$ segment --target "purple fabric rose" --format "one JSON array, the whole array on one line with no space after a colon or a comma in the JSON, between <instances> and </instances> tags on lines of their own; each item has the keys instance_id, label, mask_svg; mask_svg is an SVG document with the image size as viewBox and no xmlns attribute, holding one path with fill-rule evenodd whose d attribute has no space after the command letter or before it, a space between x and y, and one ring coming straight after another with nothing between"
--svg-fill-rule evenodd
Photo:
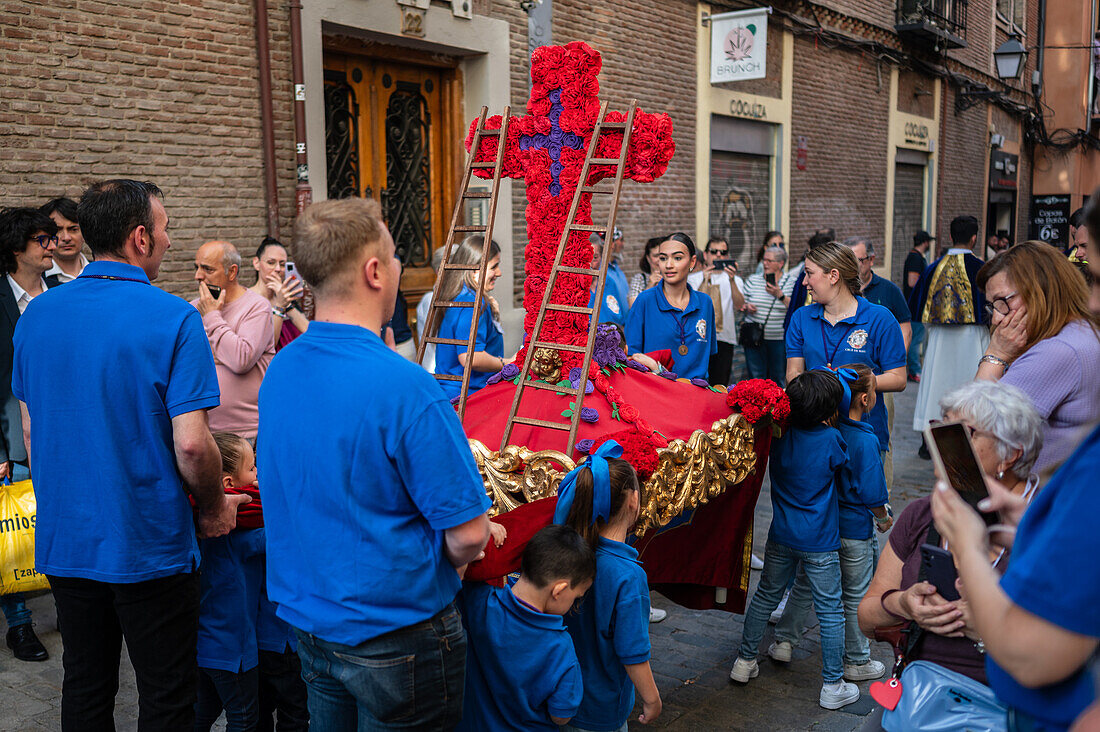
<instances>
[{"instance_id":1,"label":"purple fabric rose","mask_svg":"<svg viewBox=\"0 0 1100 732\"><path fill-rule=\"evenodd\" d=\"M671 380L676 380L678 377L676 373L671 371L666 370L660 373L659 375L664 378Z\"/></svg>"},{"instance_id":2,"label":"purple fabric rose","mask_svg":"<svg viewBox=\"0 0 1100 732\"><path fill-rule=\"evenodd\" d=\"M521 369L513 363L505 364L500 373L503 379L510 379L514 378L520 374Z\"/></svg>"},{"instance_id":3,"label":"purple fabric rose","mask_svg":"<svg viewBox=\"0 0 1100 732\"><path fill-rule=\"evenodd\" d=\"M594 350L594 358L601 367L607 367L617 363L625 358L622 352L622 341L618 330L612 324L601 324L597 328Z\"/></svg>"},{"instance_id":4,"label":"purple fabric rose","mask_svg":"<svg viewBox=\"0 0 1100 732\"><path fill-rule=\"evenodd\" d=\"M561 112L562 114L563 108L559 105L555 105L551 110L549 117L551 123L554 127L556 129L559 123Z\"/></svg>"},{"instance_id":5,"label":"purple fabric rose","mask_svg":"<svg viewBox=\"0 0 1100 732\"><path fill-rule=\"evenodd\" d=\"M563 142L563 146L579 149L583 146L583 139L574 133L570 132L565 134Z\"/></svg>"},{"instance_id":6,"label":"purple fabric rose","mask_svg":"<svg viewBox=\"0 0 1100 732\"><path fill-rule=\"evenodd\" d=\"M627 366L638 371L647 373L650 371L648 367L635 360L627 358L625 362Z\"/></svg>"},{"instance_id":7,"label":"purple fabric rose","mask_svg":"<svg viewBox=\"0 0 1100 732\"><path fill-rule=\"evenodd\" d=\"M551 148L551 157L555 159L555 162L551 163L550 169L552 176L557 177L564 171L564 167L561 163L556 161L555 150L552 146ZM556 151L556 152L560 154L560 147Z\"/></svg>"},{"instance_id":8,"label":"purple fabric rose","mask_svg":"<svg viewBox=\"0 0 1100 732\"><path fill-rule=\"evenodd\" d=\"M690 383L697 386L705 388L709 388L711 386L707 380L699 378L690 378Z\"/></svg>"},{"instance_id":9,"label":"purple fabric rose","mask_svg":"<svg viewBox=\"0 0 1100 732\"><path fill-rule=\"evenodd\" d=\"M549 92L548 97L552 103L556 104L560 103L561 93L561 89L559 88L553 90Z\"/></svg>"},{"instance_id":10,"label":"purple fabric rose","mask_svg":"<svg viewBox=\"0 0 1100 732\"><path fill-rule=\"evenodd\" d=\"M599 419L599 413L595 408L587 407L582 407L580 415L581 420L587 423L596 423Z\"/></svg>"},{"instance_id":11,"label":"purple fabric rose","mask_svg":"<svg viewBox=\"0 0 1100 732\"><path fill-rule=\"evenodd\" d=\"M589 454L594 444L594 440L590 439L583 439L576 442L575 448L579 453Z\"/></svg>"},{"instance_id":12,"label":"purple fabric rose","mask_svg":"<svg viewBox=\"0 0 1100 732\"><path fill-rule=\"evenodd\" d=\"M568 378L572 383L574 387L576 387L581 375L581 367L572 367L569 372Z\"/></svg>"},{"instance_id":13,"label":"purple fabric rose","mask_svg":"<svg viewBox=\"0 0 1100 732\"><path fill-rule=\"evenodd\" d=\"M460 399L460 395L459 395L450 399L450 403L453 405L457 405L458 404Z\"/></svg>"},{"instance_id":14,"label":"purple fabric rose","mask_svg":"<svg viewBox=\"0 0 1100 732\"><path fill-rule=\"evenodd\" d=\"M560 127L554 126L549 133L550 140L555 143L562 144L566 134ZM551 121L554 122L553 115L553 111L551 114Z\"/></svg>"},{"instance_id":15,"label":"purple fabric rose","mask_svg":"<svg viewBox=\"0 0 1100 732\"><path fill-rule=\"evenodd\" d=\"M531 146L532 139L528 136L521 136L519 144L521 150L528 150Z\"/></svg>"},{"instance_id":16,"label":"purple fabric rose","mask_svg":"<svg viewBox=\"0 0 1100 732\"><path fill-rule=\"evenodd\" d=\"M560 194L562 190L562 186L558 183L552 183L550 187L549 186L549 191L552 196L556 197Z\"/></svg>"},{"instance_id":17,"label":"purple fabric rose","mask_svg":"<svg viewBox=\"0 0 1100 732\"><path fill-rule=\"evenodd\" d=\"M488 377L486 384L491 385L496 384L502 381L502 374L499 372Z\"/></svg>"}]
</instances>

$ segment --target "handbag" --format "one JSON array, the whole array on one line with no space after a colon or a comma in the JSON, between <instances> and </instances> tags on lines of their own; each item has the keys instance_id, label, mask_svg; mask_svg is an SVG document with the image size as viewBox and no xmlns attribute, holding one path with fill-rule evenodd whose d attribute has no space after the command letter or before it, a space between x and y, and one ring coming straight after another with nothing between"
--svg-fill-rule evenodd
<instances>
[{"instance_id":1,"label":"handbag","mask_svg":"<svg viewBox=\"0 0 1100 732\"><path fill-rule=\"evenodd\" d=\"M742 321L739 331L739 341L742 346L753 348L759 348L764 345L765 335L765 328L771 316L777 301L774 301L768 311L763 324L747 320Z\"/></svg>"},{"instance_id":2,"label":"handbag","mask_svg":"<svg viewBox=\"0 0 1100 732\"><path fill-rule=\"evenodd\" d=\"M1002 732L1007 729L1007 707L999 702L990 688L964 675L927 661L913 661L906 666L900 677L903 692L897 706L883 713L882 726L888 732L947 732L957 730L972 732Z\"/></svg>"}]
</instances>

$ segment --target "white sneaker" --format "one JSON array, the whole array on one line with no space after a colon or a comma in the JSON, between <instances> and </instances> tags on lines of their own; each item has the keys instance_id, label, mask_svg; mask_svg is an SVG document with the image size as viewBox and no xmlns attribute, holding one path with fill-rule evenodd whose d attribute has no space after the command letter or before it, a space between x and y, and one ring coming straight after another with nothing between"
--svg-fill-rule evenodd
<instances>
[{"instance_id":1,"label":"white sneaker","mask_svg":"<svg viewBox=\"0 0 1100 732\"><path fill-rule=\"evenodd\" d=\"M753 570L761 570L764 568L764 564L763 560L756 555L751 553L750 568Z\"/></svg>"},{"instance_id":2,"label":"white sneaker","mask_svg":"<svg viewBox=\"0 0 1100 732\"><path fill-rule=\"evenodd\" d=\"M844 678L850 681L856 682L877 679L883 676L885 672L885 665L878 661L872 659L863 664L844 664Z\"/></svg>"},{"instance_id":3,"label":"white sneaker","mask_svg":"<svg viewBox=\"0 0 1100 732\"><path fill-rule=\"evenodd\" d=\"M750 679L757 677L759 674L759 668L757 660L747 660L738 656L730 673L730 678L735 681L742 683L748 683Z\"/></svg>"},{"instance_id":4,"label":"white sneaker","mask_svg":"<svg viewBox=\"0 0 1100 732\"><path fill-rule=\"evenodd\" d=\"M776 641L770 645L767 652L770 657L777 662L788 663L792 660L793 647L791 643L786 641Z\"/></svg>"},{"instance_id":5,"label":"white sneaker","mask_svg":"<svg viewBox=\"0 0 1100 732\"><path fill-rule=\"evenodd\" d=\"M772 624L777 624L781 619L784 613L789 596L789 592L784 594L784 595L776 609L771 614L768 622Z\"/></svg>"},{"instance_id":6,"label":"white sneaker","mask_svg":"<svg viewBox=\"0 0 1100 732\"><path fill-rule=\"evenodd\" d=\"M855 702L859 699L860 693L858 688L854 684L843 681L823 684L819 698L819 705L825 709L836 710Z\"/></svg>"},{"instance_id":7,"label":"white sneaker","mask_svg":"<svg viewBox=\"0 0 1100 732\"><path fill-rule=\"evenodd\" d=\"M667 618L667 611L657 608L651 606L649 613L649 623L658 623Z\"/></svg>"}]
</instances>

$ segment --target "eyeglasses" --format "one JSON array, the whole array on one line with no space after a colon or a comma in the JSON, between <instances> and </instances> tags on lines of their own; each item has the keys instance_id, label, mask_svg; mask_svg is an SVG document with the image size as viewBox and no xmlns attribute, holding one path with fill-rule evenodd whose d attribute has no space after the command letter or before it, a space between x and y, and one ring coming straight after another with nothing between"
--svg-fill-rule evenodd
<instances>
[{"instance_id":1,"label":"eyeglasses","mask_svg":"<svg viewBox=\"0 0 1100 732\"><path fill-rule=\"evenodd\" d=\"M857 257L858 261L861 263L867 262L873 258L873 255L868 255L864 257Z\"/></svg>"},{"instance_id":2,"label":"eyeglasses","mask_svg":"<svg viewBox=\"0 0 1100 732\"><path fill-rule=\"evenodd\" d=\"M47 235L43 234L31 238L31 240L36 242L42 249L48 249L51 244L55 246L59 243L59 239L57 235Z\"/></svg>"},{"instance_id":3,"label":"eyeglasses","mask_svg":"<svg viewBox=\"0 0 1100 732\"><path fill-rule=\"evenodd\" d=\"M714 255L728 255L728 249L720 250L709 250L708 248L707 253Z\"/></svg>"},{"instance_id":4,"label":"eyeglasses","mask_svg":"<svg viewBox=\"0 0 1100 732\"><path fill-rule=\"evenodd\" d=\"M1017 297L1019 293L1012 293L1003 297L999 297L985 303L985 310L987 317L991 318L994 312L1004 315L1007 315L1012 311L1008 303L1012 298Z\"/></svg>"},{"instance_id":5,"label":"eyeglasses","mask_svg":"<svg viewBox=\"0 0 1100 732\"><path fill-rule=\"evenodd\" d=\"M781 260L763 258L765 259L761 260L766 263L781 263Z\"/></svg>"}]
</instances>

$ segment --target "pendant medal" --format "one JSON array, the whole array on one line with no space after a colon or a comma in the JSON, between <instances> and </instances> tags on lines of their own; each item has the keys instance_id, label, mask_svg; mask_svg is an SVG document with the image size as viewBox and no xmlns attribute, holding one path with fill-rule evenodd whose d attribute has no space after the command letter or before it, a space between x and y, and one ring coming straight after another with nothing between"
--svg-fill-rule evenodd
<instances>
[{"instance_id":1,"label":"pendant medal","mask_svg":"<svg viewBox=\"0 0 1100 732\"><path fill-rule=\"evenodd\" d=\"M685 344L681 344L678 350L680 355L687 355L689 350L688 346Z\"/></svg>"}]
</instances>

